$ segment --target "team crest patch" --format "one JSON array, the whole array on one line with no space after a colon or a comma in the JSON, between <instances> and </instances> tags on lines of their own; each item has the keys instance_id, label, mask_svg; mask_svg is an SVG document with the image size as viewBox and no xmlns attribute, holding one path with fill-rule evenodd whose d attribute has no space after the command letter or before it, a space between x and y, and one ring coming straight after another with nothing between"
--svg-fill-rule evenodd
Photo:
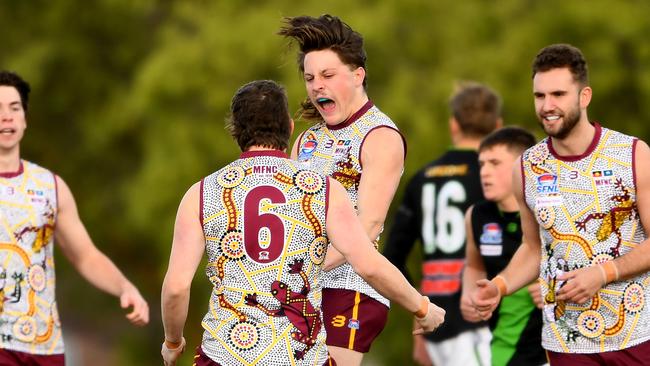
<instances>
[{"instance_id":1,"label":"team crest patch","mask_svg":"<svg viewBox=\"0 0 650 366\"><path fill-rule=\"evenodd\" d=\"M315 151L318 144L318 143L315 139L311 139L306 141L305 141L300 148L298 159L300 161L306 161L310 159Z\"/></svg>"},{"instance_id":2,"label":"team crest patch","mask_svg":"<svg viewBox=\"0 0 650 366\"><path fill-rule=\"evenodd\" d=\"M348 328L358 330L360 329L360 324L359 320L355 319L349 319L348 326Z\"/></svg>"},{"instance_id":3,"label":"team crest patch","mask_svg":"<svg viewBox=\"0 0 650 366\"><path fill-rule=\"evenodd\" d=\"M559 193L557 181L557 176L552 174L543 174L537 177L537 194L555 194Z\"/></svg>"},{"instance_id":4,"label":"team crest patch","mask_svg":"<svg viewBox=\"0 0 650 366\"><path fill-rule=\"evenodd\" d=\"M499 224L495 223L488 223L483 226L483 231L480 237L481 243L486 244L502 244L502 230Z\"/></svg>"},{"instance_id":5,"label":"team crest patch","mask_svg":"<svg viewBox=\"0 0 650 366\"><path fill-rule=\"evenodd\" d=\"M502 238L503 232L501 226L497 223L488 223L483 226L483 231L480 237L480 251L481 255L486 256L499 256L503 253Z\"/></svg>"}]
</instances>

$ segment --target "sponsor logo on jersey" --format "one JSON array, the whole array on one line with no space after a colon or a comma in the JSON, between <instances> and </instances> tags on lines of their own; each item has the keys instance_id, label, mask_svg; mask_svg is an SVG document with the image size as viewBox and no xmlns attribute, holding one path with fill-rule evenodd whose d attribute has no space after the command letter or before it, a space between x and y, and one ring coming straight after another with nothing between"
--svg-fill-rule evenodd
<instances>
[{"instance_id":1,"label":"sponsor logo on jersey","mask_svg":"<svg viewBox=\"0 0 650 366\"><path fill-rule=\"evenodd\" d=\"M557 194L545 194L547 195L542 195L535 198L535 203L536 207L544 207L559 206L563 204L563 199L561 195Z\"/></svg>"},{"instance_id":2,"label":"sponsor logo on jersey","mask_svg":"<svg viewBox=\"0 0 650 366\"><path fill-rule=\"evenodd\" d=\"M480 247L480 251L481 255L486 257L491 256L501 256L503 251L503 246L499 244L481 244Z\"/></svg>"},{"instance_id":3,"label":"sponsor logo on jersey","mask_svg":"<svg viewBox=\"0 0 650 366\"><path fill-rule=\"evenodd\" d=\"M318 144L316 140L308 140L301 146L300 150L298 160L301 161L309 160L315 151Z\"/></svg>"},{"instance_id":4,"label":"sponsor logo on jersey","mask_svg":"<svg viewBox=\"0 0 650 366\"><path fill-rule=\"evenodd\" d=\"M483 244L502 244L502 230L499 224L495 223L488 223L483 226L483 231L480 237L480 242Z\"/></svg>"},{"instance_id":5,"label":"sponsor logo on jersey","mask_svg":"<svg viewBox=\"0 0 650 366\"><path fill-rule=\"evenodd\" d=\"M592 175L594 182L596 186L601 186L612 185L613 183L613 171L611 170L599 170L595 171L592 171Z\"/></svg>"},{"instance_id":6,"label":"sponsor logo on jersey","mask_svg":"<svg viewBox=\"0 0 650 366\"><path fill-rule=\"evenodd\" d=\"M351 149L351 140L338 140L335 150L333 155L337 157L346 156L348 156L347 155Z\"/></svg>"},{"instance_id":7,"label":"sponsor logo on jersey","mask_svg":"<svg viewBox=\"0 0 650 366\"><path fill-rule=\"evenodd\" d=\"M41 196L45 195L44 194L44 192L40 190L38 190L28 189L27 192L28 195Z\"/></svg>"},{"instance_id":8,"label":"sponsor logo on jersey","mask_svg":"<svg viewBox=\"0 0 650 366\"><path fill-rule=\"evenodd\" d=\"M554 194L559 192L557 181L557 176L552 174L544 174L537 177L537 194Z\"/></svg>"},{"instance_id":9,"label":"sponsor logo on jersey","mask_svg":"<svg viewBox=\"0 0 650 366\"><path fill-rule=\"evenodd\" d=\"M355 319L349 319L348 326L348 328L353 329L359 330L360 326L360 324L359 320Z\"/></svg>"}]
</instances>

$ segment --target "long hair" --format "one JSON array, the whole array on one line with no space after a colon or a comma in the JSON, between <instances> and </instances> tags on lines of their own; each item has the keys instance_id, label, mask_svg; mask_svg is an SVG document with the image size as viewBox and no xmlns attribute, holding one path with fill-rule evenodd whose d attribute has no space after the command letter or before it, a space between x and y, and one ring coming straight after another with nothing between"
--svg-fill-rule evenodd
<instances>
[{"instance_id":1,"label":"long hair","mask_svg":"<svg viewBox=\"0 0 650 366\"><path fill-rule=\"evenodd\" d=\"M363 37L338 17L326 14L317 18L308 16L288 17L284 19L284 24L277 33L280 35L289 38L297 43L299 47L297 58L299 72L304 73L304 62L305 56L308 52L329 49L336 53L342 62L347 65L353 70L359 67L366 68L366 53L363 47ZM307 97L301 104L299 112L301 118L308 120L323 120L316 108ZM366 81L364 77L363 86L366 87Z\"/></svg>"}]
</instances>

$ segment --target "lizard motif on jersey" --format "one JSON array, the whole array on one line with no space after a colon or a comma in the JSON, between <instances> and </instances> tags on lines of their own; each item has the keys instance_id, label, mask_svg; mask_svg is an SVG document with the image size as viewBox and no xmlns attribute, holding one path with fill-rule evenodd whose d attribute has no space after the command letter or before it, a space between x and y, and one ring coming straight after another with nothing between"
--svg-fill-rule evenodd
<instances>
[{"instance_id":1,"label":"lizard motif on jersey","mask_svg":"<svg viewBox=\"0 0 650 366\"><path fill-rule=\"evenodd\" d=\"M594 213L587 215L584 220L578 220L576 223L578 230L585 231L587 223L593 219L600 219L602 220L595 237L600 241L605 241L613 232L617 237L617 245L610 249L612 257L618 257L620 246L622 242L622 236L620 229L624 221L628 219L634 219L637 215L636 203L633 201L628 188L624 186L620 178L615 180L615 187L623 192L610 198L618 204L608 212Z\"/></svg>"},{"instance_id":2,"label":"lizard motif on jersey","mask_svg":"<svg viewBox=\"0 0 650 366\"><path fill-rule=\"evenodd\" d=\"M278 281L274 281L271 286L271 293L280 303L280 308L272 310L265 307L258 302L256 293L247 295L245 299L247 305L255 307L261 310L269 316L279 317L286 316L295 328L291 335L293 339L307 346L302 350L294 350L294 357L299 360L303 358L306 352L313 347L322 325L320 315L320 309L315 309L307 297L310 290L310 286L306 275L302 269L304 262L302 259L295 259L293 263L289 265L289 274L299 274L303 281L303 286L300 292L294 292L284 282Z\"/></svg>"},{"instance_id":3,"label":"lizard motif on jersey","mask_svg":"<svg viewBox=\"0 0 650 366\"><path fill-rule=\"evenodd\" d=\"M32 232L37 234L32 244L32 249L34 253L39 252L43 247L49 243L54 233L55 225L55 213L49 202L46 202L47 210L43 215L46 219L46 223L41 226L28 226L24 228L19 232L15 233L16 241L19 242L25 234Z\"/></svg>"},{"instance_id":4,"label":"lizard motif on jersey","mask_svg":"<svg viewBox=\"0 0 650 366\"><path fill-rule=\"evenodd\" d=\"M361 173L355 169L352 163L352 157L349 153L346 161L340 161L336 163L337 170L333 172L331 176L340 183L347 189L353 188L358 190L359 185L361 177Z\"/></svg>"}]
</instances>

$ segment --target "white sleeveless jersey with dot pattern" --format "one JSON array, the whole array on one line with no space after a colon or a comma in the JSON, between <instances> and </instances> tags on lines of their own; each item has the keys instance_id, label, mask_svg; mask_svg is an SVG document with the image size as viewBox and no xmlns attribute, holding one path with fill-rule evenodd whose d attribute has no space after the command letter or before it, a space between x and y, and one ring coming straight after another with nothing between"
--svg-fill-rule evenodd
<instances>
[{"instance_id":1,"label":"white sleeveless jersey with dot pattern","mask_svg":"<svg viewBox=\"0 0 650 366\"><path fill-rule=\"evenodd\" d=\"M343 185L356 209L358 194L358 190L363 170L360 161L361 148L365 139L370 132L378 128L391 128L398 131L396 126L389 117L384 114L369 101L365 108L370 107L359 118L343 128L329 128L323 123L313 126L304 132L299 142L298 155L298 161L304 164L309 168L330 176ZM362 293L388 306L390 301L383 297L355 272L348 262L325 273L324 287L357 291Z\"/></svg>"},{"instance_id":2,"label":"white sleeveless jersey with dot pattern","mask_svg":"<svg viewBox=\"0 0 650 366\"><path fill-rule=\"evenodd\" d=\"M55 176L52 172L28 161L21 161L21 172L0 176L0 348L33 354L46 355L65 353L55 296L55 276L53 250L53 237L57 211L57 202Z\"/></svg>"},{"instance_id":3,"label":"white sleeveless jersey with dot pattern","mask_svg":"<svg viewBox=\"0 0 650 366\"><path fill-rule=\"evenodd\" d=\"M545 139L525 152L522 160L526 203L534 214L539 225L542 242L542 259L540 269L544 307L543 347L554 352L571 353L598 353L628 348L650 339L650 314L647 287L650 282L650 275L646 273L628 280L613 282L598 291L592 299L583 305L556 300L557 291L565 284L556 277L565 272L598 264L626 254L646 238L640 221L636 204L636 189L634 173L634 149L637 139L595 124L596 133L588 152L581 156L561 157L554 152L549 139Z\"/></svg>"},{"instance_id":4,"label":"white sleeveless jersey with dot pattern","mask_svg":"<svg viewBox=\"0 0 650 366\"><path fill-rule=\"evenodd\" d=\"M302 168L296 163L277 153L244 153L241 158L204 179L201 186L202 223L205 236L208 261L206 273L213 286L208 312L202 322L204 330L202 347L207 356L223 365L322 365L328 358L321 312L322 271L321 266L327 250L327 241L324 224L327 206L327 178L323 175Z\"/></svg>"}]
</instances>

